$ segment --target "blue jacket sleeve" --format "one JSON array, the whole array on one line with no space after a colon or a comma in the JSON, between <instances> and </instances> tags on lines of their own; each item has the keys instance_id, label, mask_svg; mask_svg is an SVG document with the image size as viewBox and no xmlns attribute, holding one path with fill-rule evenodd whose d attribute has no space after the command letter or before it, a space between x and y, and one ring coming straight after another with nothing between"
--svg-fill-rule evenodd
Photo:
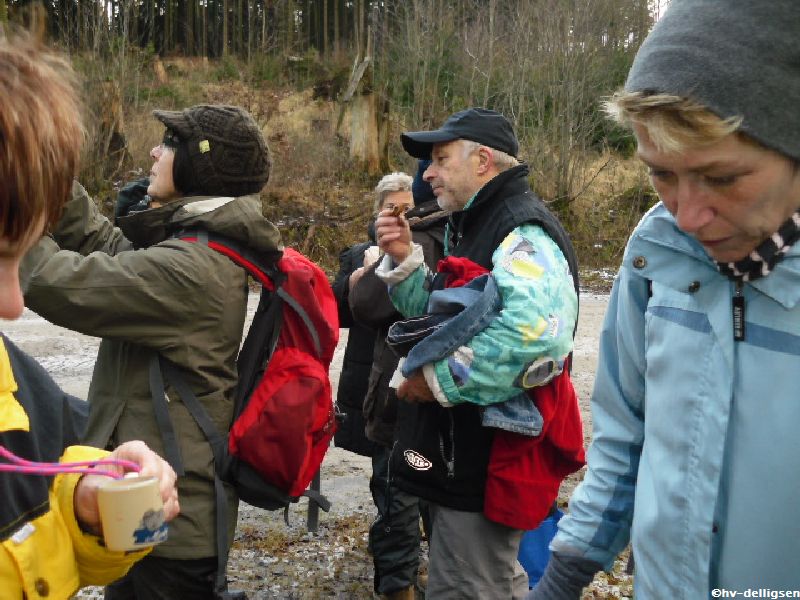
<instances>
[{"instance_id":1,"label":"blue jacket sleeve","mask_svg":"<svg viewBox=\"0 0 800 600\"><path fill-rule=\"evenodd\" d=\"M639 463L644 437L645 347L645 316L648 300L647 281L623 266L614 284L601 336L598 368L591 402L593 425L593 438L587 455L588 469L584 479L571 496L569 514L560 520L558 533L551 546L553 550L590 559L610 569L617 554L624 549L629 541Z\"/></svg>"}]
</instances>

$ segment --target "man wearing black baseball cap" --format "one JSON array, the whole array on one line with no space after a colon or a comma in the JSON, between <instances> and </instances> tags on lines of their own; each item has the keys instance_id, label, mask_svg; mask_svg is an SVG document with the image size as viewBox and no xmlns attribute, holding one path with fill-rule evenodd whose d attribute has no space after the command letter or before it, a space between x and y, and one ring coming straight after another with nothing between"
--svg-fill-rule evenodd
<instances>
[{"instance_id":1,"label":"man wearing black baseball cap","mask_svg":"<svg viewBox=\"0 0 800 600\"><path fill-rule=\"evenodd\" d=\"M480 143L505 153L512 157L516 158L519 150L517 140L510 122L501 114L494 111L481 108L470 108L454 114L447 119L440 129L432 131L409 132L402 135L401 139L404 149L412 156L422 159L430 159L433 144L453 141L459 139L463 139Z\"/></svg>"},{"instance_id":2,"label":"man wearing black baseball cap","mask_svg":"<svg viewBox=\"0 0 800 600\"><path fill-rule=\"evenodd\" d=\"M490 271L502 308L484 329L456 333L452 344L402 381L397 395L405 400L398 409L397 439L389 466L399 487L430 502L433 523L427 593L430 597L521 598L527 591L527 579L516 558L523 530L531 528L541 519L557 493L557 484L545 499L530 474L531 452L507 453L503 476L497 477L492 461L499 456L493 445L509 432L482 425L483 407L504 403L530 387L545 385L564 370L577 317L577 261L567 233L528 185L528 167L518 162L519 145L510 122L498 112L472 107L450 116L438 130L404 133L401 140L408 154L433 161L424 173L442 209L453 211L445 235L448 266ZM430 272L424 264L421 248L412 243L407 221L383 211L376 222L378 243L386 255L377 272L389 286L393 302L405 316L425 315L431 292L446 291L445 277ZM583 441L577 438L577 453Z\"/></svg>"}]
</instances>

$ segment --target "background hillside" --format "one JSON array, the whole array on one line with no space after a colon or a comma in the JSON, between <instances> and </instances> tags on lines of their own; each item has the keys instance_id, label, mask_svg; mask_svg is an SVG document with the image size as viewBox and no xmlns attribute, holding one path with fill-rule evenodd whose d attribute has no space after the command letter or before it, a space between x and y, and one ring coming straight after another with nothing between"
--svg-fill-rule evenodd
<instances>
[{"instance_id":1,"label":"background hillside","mask_svg":"<svg viewBox=\"0 0 800 600\"><path fill-rule=\"evenodd\" d=\"M153 108L177 109L204 102L242 105L261 123L273 153L273 175L262 195L265 213L281 225L286 239L334 272L339 249L364 238L372 204L369 193L382 174L392 170L414 171L415 162L403 153L398 140L402 130L437 127L448 114L472 105L497 109L512 119L521 142L521 158L531 166L531 187L550 203L569 229L584 267L615 267L629 232L654 199L642 168L632 158L632 137L603 118L601 101L622 84L635 52L666 2L655 0L204 0L50 0L43 2L0 0L0 19L18 23L69 54L83 81L89 127L87 149L80 178L108 214L120 184L150 171L149 149L160 141L162 127L149 115Z\"/></svg>"}]
</instances>

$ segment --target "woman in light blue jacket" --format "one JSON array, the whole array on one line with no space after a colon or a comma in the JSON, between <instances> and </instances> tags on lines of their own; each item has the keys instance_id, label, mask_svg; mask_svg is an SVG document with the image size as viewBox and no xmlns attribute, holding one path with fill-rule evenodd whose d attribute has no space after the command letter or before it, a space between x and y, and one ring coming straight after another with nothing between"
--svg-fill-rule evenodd
<instances>
[{"instance_id":1,"label":"woman in light blue jacket","mask_svg":"<svg viewBox=\"0 0 800 600\"><path fill-rule=\"evenodd\" d=\"M735 0L675 0L640 49L624 88L609 103L610 112L634 129L639 151L661 200L644 218L631 237L611 297L601 340L600 359L592 400L594 430L586 477L571 498L569 515L560 521L548 570L529 598L578 598L597 570L609 567L631 539L636 562L634 584L637 599L731 597L800 597L800 359L800 216L800 3L790 0L763 3Z\"/></svg>"}]
</instances>

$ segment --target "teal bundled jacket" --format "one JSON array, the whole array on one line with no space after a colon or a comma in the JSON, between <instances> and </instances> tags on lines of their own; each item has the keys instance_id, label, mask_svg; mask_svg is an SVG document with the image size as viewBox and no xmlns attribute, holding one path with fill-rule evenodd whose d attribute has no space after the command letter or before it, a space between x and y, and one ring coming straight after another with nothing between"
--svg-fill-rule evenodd
<instances>
[{"instance_id":1,"label":"teal bundled jacket","mask_svg":"<svg viewBox=\"0 0 800 600\"><path fill-rule=\"evenodd\" d=\"M523 224L509 233L492 255L492 270L502 301L500 316L452 356L425 367L427 381L442 405L454 405L467 402L484 406L506 401L520 393L524 373L549 373L549 369L536 370L537 366L551 361L559 373L565 358L572 349L572 335L577 315L577 297L567 262L557 245L539 225ZM421 250L417 246L411 256L393 271L391 262L387 258L379 270L381 277L391 285L391 299L405 316L424 314L430 293L426 282L433 276L423 263ZM524 387L533 387L537 383L526 380Z\"/></svg>"},{"instance_id":2,"label":"teal bundled jacket","mask_svg":"<svg viewBox=\"0 0 800 600\"><path fill-rule=\"evenodd\" d=\"M800 249L796 245L768 277L741 286L745 304L745 340L733 341L732 301L737 286L720 274L700 245L678 229L674 219L660 203L646 215L631 237L611 297L601 338L600 359L592 400L594 435L588 454L589 471L570 501L570 514L561 521L552 549L596 561L608 568L631 538L636 559L635 590L637 598L705 599L714 587L743 592L750 588L800 589L800 398L796 376L800 369Z\"/></svg>"}]
</instances>

